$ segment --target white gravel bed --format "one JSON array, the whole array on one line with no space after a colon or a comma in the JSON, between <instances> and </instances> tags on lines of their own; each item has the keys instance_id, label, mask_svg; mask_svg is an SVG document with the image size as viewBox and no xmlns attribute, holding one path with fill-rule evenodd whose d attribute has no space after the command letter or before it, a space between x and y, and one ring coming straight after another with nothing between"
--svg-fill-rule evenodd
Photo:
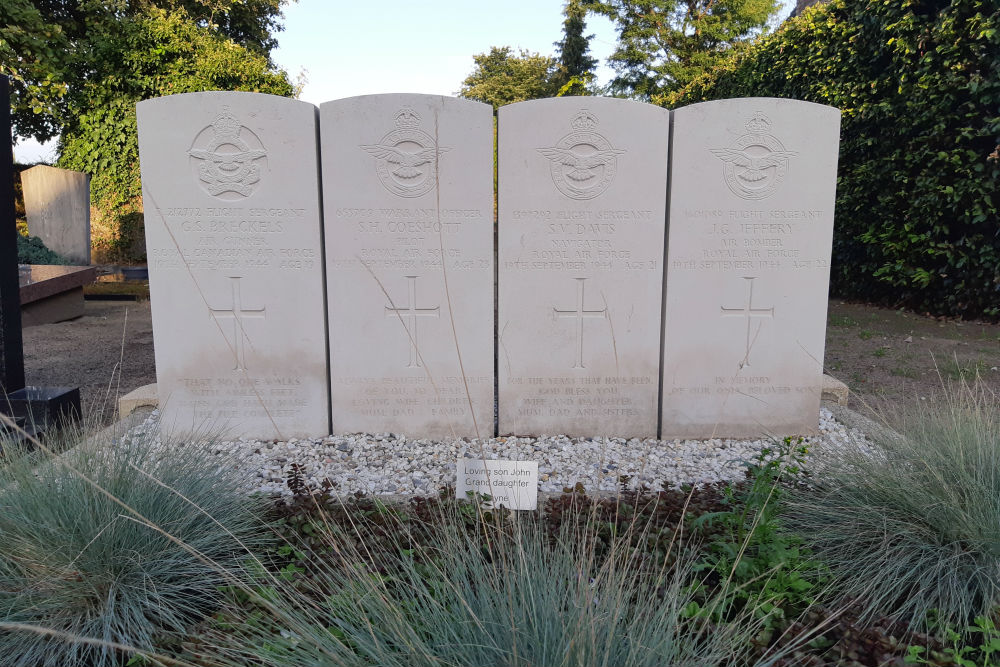
<instances>
[{"instance_id":1,"label":"white gravel bed","mask_svg":"<svg viewBox=\"0 0 1000 667\"><path fill-rule=\"evenodd\" d=\"M696 485L744 479L748 467L766 447L775 450L775 441L726 439L665 441L652 439L541 437L504 437L479 440L432 441L388 433L343 435L283 442L246 439L210 442L208 446L221 455L233 453L252 468L258 482L255 489L267 493L290 495L287 480L296 463L309 485L317 486L329 479L336 494L344 497L359 491L371 495L433 495L445 486L455 486L458 457L538 461L539 491L551 493L582 483L588 492L608 492L619 488L621 477L627 475L630 489L643 484L654 490L686 484ZM841 448L865 435L838 422L830 411L822 407L819 418L820 435L806 438L803 444L817 453ZM158 438L158 411L154 411L145 421L129 433Z\"/></svg>"}]
</instances>

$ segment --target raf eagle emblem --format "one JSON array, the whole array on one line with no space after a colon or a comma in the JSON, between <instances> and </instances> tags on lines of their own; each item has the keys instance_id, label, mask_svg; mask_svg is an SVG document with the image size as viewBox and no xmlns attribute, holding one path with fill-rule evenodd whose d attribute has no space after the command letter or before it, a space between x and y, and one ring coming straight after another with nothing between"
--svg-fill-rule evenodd
<instances>
[{"instance_id":1,"label":"raf eagle emblem","mask_svg":"<svg viewBox=\"0 0 1000 667\"><path fill-rule=\"evenodd\" d=\"M385 161L393 167L389 170L392 175L405 181L422 177L425 173L417 167L433 163L439 153L445 152L450 149L428 148L409 153L395 146L378 144L360 146L365 150L378 159Z\"/></svg>"},{"instance_id":2,"label":"raf eagle emblem","mask_svg":"<svg viewBox=\"0 0 1000 667\"><path fill-rule=\"evenodd\" d=\"M616 175L618 157L627 151L614 148L606 138L594 131L599 121L596 117L586 109L581 109L571 123L573 131L561 138L554 146L538 148L538 152L549 160L551 177L556 188L563 194L573 199L586 200L599 196L610 186Z\"/></svg>"},{"instance_id":3,"label":"raf eagle emblem","mask_svg":"<svg viewBox=\"0 0 1000 667\"><path fill-rule=\"evenodd\" d=\"M796 157L799 153L786 150L779 140L768 132L770 125L769 119L758 111L746 124L747 134L742 135L728 147L708 150L724 163L724 178L731 191L742 199L753 200L763 199L774 193L784 179L790 159Z\"/></svg>"},{"instance_id":4,"label":"raf eagle emblem","mask_svg":"<svg viewBox=\"0 0 1000 667\"><path fill-rule=\"evenodd\" d=\"M250 196L261 178L263 165L259 163L267 154L256 135L242 124L224 107L212 124L198 135L187 155L194 159L195 170L200 184L209 194L228 200Z\"/></svg>"},{"instance_id":5,"label":"raf eagle emblem","mask_svg":"<svg viewBox=\"0 0 1000 667\"><path fill-rule=\"evenodd\" d=\"M755 184L768 178L767 172L769 168L782 166L789 158L797 156L797 152L787 151L773 151L765 155L755 157L748 152L729 148L711 149L713 154L724 161L732 164L736 167L741 167L745 170L735 175L746 183Z\"/></svg>"},{"instance_id":6,"label":"raf eagle emblem","mask_svg":"<svg viewBox=\"0 0 1000 667\"><path fill-rule=\"evenodd\" d=\"M588 155L578 155L569 149L555 148L540 148L539 152L554 162L558 162L563 169L566 178L582 186L588 181L600 177L599 168L606 168L613 165L617 155L624 154L624 150L613 149L607 150L598 150Z\"/></svg>"},{"instance_id":7,"label":"raf eagle emblem","mask_svg":"<svg viewBox=\"0 0 1000 667\"><path fill-rule=\"evenodd\" d=\"M376 159L376 172L381 183L387 190L400 197L418 197L432 190L437 183L438 157L451 149L439 146L434 138L419 129L420 117L411 107L404 107L398 111L395 117L396 129L383 136L377 143L359 146Z\"/></svg>"}]
</instances>

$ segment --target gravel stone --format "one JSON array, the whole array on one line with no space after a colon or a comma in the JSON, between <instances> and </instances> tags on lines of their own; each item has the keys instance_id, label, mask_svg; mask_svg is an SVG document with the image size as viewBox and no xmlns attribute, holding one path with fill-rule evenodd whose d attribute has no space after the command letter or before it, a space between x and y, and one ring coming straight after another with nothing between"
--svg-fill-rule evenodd
<instances>
[{"instance_id":1,"label":"gravel stone","mask_svg":"<svg viewBox=\"0 0 1000 667\"><path fill-rule=\"evenodd\" d=\"M435 495L442 488L455 485L457 459L537 460L540 492L557 493L580 482L588 492L613 492L623 484L632 489L643 483L654 490L745 479L748 466L758 459L765 448L776 449L774 440L711 439L707 440L672 440L608 438L569 438L563 435L439 441L421 439L411 440L400 434L382 433L378 434L348 434L283 442L246 439L213 442L207 445L217 454L233 453L252 470L258 482L255 490L271 494L291 495L286 482L294 464L311 484L317 486L328 480L336 494L345 496L358 492L373 495ZM864 434L837 421L830 411L822 407L819 417L820 435L803 438L817 464L829 453L866 439ZM159 412L154 410L147 419L124 436L159 437Z\"/></svg>"}]
</instances>

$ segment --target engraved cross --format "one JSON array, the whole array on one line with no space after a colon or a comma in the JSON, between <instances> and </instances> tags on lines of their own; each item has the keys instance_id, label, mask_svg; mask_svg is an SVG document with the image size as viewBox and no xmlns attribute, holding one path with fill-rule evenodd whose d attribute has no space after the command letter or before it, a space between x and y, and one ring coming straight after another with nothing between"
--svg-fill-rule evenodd
<instances>
[{"instance_id":1,"label":"engraved cross","mask_svg":"<svg viewBox=\"0 0 1000 667\"><path fill-rule=\"evenodd\" d=\"M416 287L417 276L407 276L408 284L408 305L400 307L385 306L385 316L410 320L403 323L410 342L410 354L408 368L420 367L417 339L417 317L439 317L440 307L426 308L417 308Z\"/></svg>"},{"instance_id":2,"label":"engraved cross","mask_svg":"<svg viewBox=\"0 0 1000 667\"><path fill-rule=\"evenodd\" d=\"M584 304L584 286L587 278L575 278L578 284L577 293L577 304L575 310L561 310L553 307L554 313L560 318L573 318L577 320L576 324L577 358L573 368L585 368L583 362L583 344L584 318L607 318L607 307L600 310L586 310Z\"/></svg>"},{"instance_id":3,"label":"engraved cross","mask_svg":"<svg viewBox=\"0 0 1000 667\"><path fill-rule=\"evenodd\" d=\"M746 319L746 340L745 355L739 366L742 368L750 365L749 360L751 345L751 317L764 318L773 318L774 314L774 307L756 309L752 307L753 289L753 282L756 277L748 277L744 276L743 279L747 281L748 289L748 296L745 306L738 308L731 308L721 307L721 315L724 317L742 317Z\"/></svg>"},{"instance_id":4,"label":"engraved cross","mask_svg":"<svg viewBox=\"0 0 1000 667\"><path fill-rule=\"evenodd\" d=\"M231 301L232 305L229 309L217 309L209 307L210 316L214 319L225 318L233 318L234 343L232 348L235 358L235 365L233 370L246 371L244 338L248 339L243 323L245 319L266 319L264 307L253 309L244 308L242 304L240 283L241 277L237 276L230 276L232 295Z\"/></svg>"}]
</instances>

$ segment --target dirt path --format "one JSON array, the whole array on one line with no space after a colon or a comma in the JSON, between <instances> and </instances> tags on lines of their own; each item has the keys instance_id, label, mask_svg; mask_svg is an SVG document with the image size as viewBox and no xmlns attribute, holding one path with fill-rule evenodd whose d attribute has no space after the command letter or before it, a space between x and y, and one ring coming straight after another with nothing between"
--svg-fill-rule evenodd
<instances>
[{"instance_id":1,"label":"dirt path","mask_svg":"<svg viewBox=\"0 0 1000 667\"><path fill-rule=\"evenodd\" d=\"M140 386L156 381L149 302L85 301L85 316L72 321L23 328L26 382L30 385L80 387L83 413L104 424L110 423L118 397Z\"/></svg>"},{"instance_id":2,"label":"dirt path","mask_svg":"<svg viewBox=\"0 0 1000 667\"><path fill-rule=\"evenodd\" d=\"M826 371L844 382L851 388L851 407L864 412L930 400L941 394L942 382L979 377L987 386L1000 393L1000 325L939 320L918 315L833 300L830 304L827 333ZM29 384L80 387L85 413L98 415L104 407L103 422L109 421L117 397L139 386L156 381L149 302L86 301L86 315L74 321L25 328L24 333L26 377Z\"/></svg>"},{"instance_id":3,"label":"dirt path","mask_svg":"<svg viewBox=\"0 0 1000 667\"><path fill-rule=\"evenodd\" d=\"M979 379L989 389L1000 394L1000 325L971 322L945 321L915 314L834 300L830 302L825 360L826 372L846 383L851 391L850 406L862 412L879 411L935 399L941 395L943 386L950 382Z\"/></svg>"}]
</instances>

